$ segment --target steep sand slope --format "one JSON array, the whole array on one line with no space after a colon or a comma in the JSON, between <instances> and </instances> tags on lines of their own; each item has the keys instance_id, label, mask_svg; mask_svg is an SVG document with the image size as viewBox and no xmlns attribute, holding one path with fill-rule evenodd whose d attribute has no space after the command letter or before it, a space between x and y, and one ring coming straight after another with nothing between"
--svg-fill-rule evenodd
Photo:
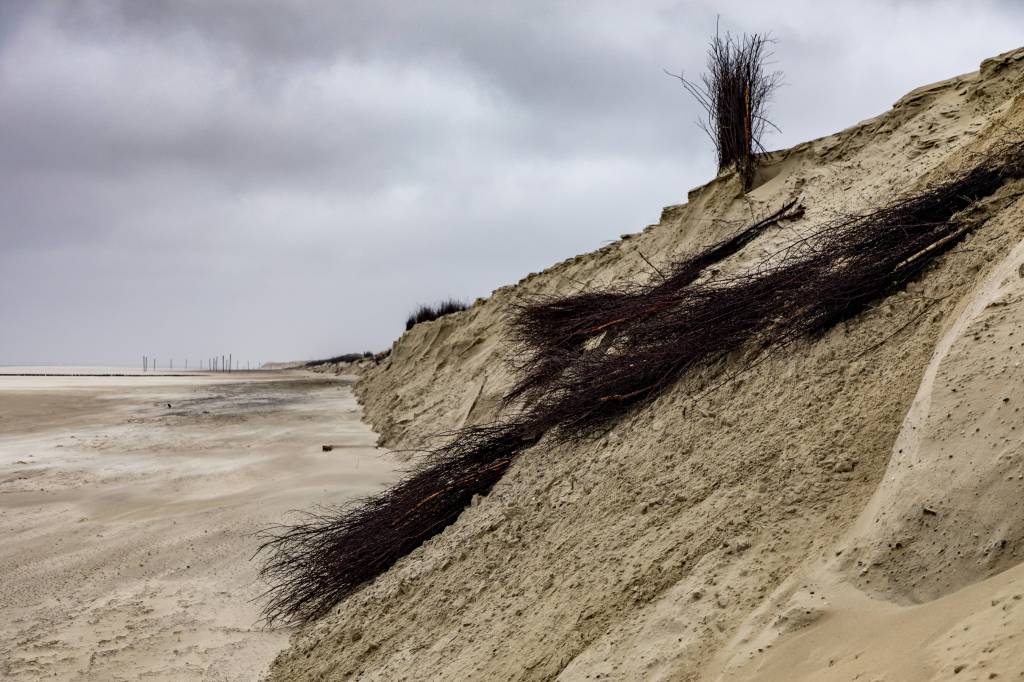
<instances>
[{"instance_id":1,"label":"steep sand slope","mask_svg":"<svg viewBox=\"0 0 1024 682\"><path fill-rule=\"evenodd\" d=\"M940 340L896 441L883 482L831 557L795 573L742 630L736 645L723 651L731 677L822 680L875 679L887 673L900 680L929 679L963 673L959 680L1019 677L1024 671L1024 565L1024 499L1020 496L1024 481L1024 369L1021 365L1024 336L1024 245L1022 241L981 283ZM785 638L769 657L756 655L788 630L791 616L801 623L821 621L795 637ZM896 643L885 642L899 632Z\"/></svg>"},{"instance_id":2,"label":"steep sand slope","mask_svg":"<svg viewBox=\"0 0 1024 682\"><path fill-rule=\"evenodd\" d=\"M1024 401L1016 362L1019 284L1013 279L1024 233L1023 184L1014 182L980 209L986 223L903 292L788 356L765 363L695 403L705 384L693 376L595 442L575 447L535 447L520 458L506 477L454 525L297 637L272 670L272 679L551 679L741 679L759 674L786 680L801 655L808 680L846 653L878 679L905 679L896 665L910 666L924 678L953 673L950 657L981 656L990 639L975 630L952 632L976 621L1012 634L1014 596L1022 593L1014 568L1021 556L1019 448L1014 439L1024 427L1013 398ZM508 385L502 324L511 304L528 293L575 291L580 285L651 276L641 254L657 263L729 235L741 225L799 196L807 214L771 231L724 267L739 267L836 212L866 209L921 187L1024 124L1024 50L985 61L980 71L913 91L883 115L836 134L778 153L751 193L742 197L728 174L691 193L688 205L666 208L659 224L594 253L572 259L506 288L464 312L416 327L396 342L389 360L366 375L358 390L384 443L396 447L422 444L424 434L496 417L498 399ZM999 655L1023 671L1024 657L1007 644ZM878 629L894 626L917 634L881 636ZM917 665L906 656L927 644Z\"/></svg>"}]
</instances>

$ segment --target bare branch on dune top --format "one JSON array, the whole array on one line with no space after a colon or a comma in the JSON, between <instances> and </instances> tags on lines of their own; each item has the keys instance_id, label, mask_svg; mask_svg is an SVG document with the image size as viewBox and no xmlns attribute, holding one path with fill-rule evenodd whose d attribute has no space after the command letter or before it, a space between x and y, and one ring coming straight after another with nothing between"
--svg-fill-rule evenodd
<instances>
[{"instance_id":1,"label":"bare branch on dune top","mask_svg":"<svg viewBox=\"0 0 1024 682\"><path fill-rule=\"evenodd\" d=\"M707 57L707 71L698 83L679 75L665 72L679 80L705 111L707 119L698 123L716 146L719 171L734 167L740 177L745 191L752 186L756 164L756 154L766 152L761 141L767 127L778 128L767 119L767 107L772 95L782 82L782 72L766 72L765 67L771 55L768 51L772 41L768 35L754 34L735 38L727 32L724 38L717 29L709 47Z\"/></svg>"}]
</instances>

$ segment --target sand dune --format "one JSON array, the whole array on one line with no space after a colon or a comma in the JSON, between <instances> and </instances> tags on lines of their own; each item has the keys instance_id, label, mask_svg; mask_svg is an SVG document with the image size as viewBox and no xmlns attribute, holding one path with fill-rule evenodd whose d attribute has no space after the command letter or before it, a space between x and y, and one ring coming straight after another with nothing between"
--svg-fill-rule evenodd
<instances>
[{"instance_id":1,"label":"sand dune","mask_svg":"<svg viewBox=\"0 0 1024 682\"><path fill-rule=\"evenodd\" d=\"M552 447L542 442L519 457L493 491L446 529L298 636L272 667L270 679L853 680L1018 679L1024 672L1020 606L1024 593L1024 470L1021 353L1024 336L1024 181L1017 178L978 208L979 228L909 285L855 318L758 365L709 395L700 377L689 377L652 403L636 410L595 441ZM772 155L746 195L730 172L691 192L687 204L665 208L658 224L496 291L467 311L414 327L394 344L388 361L369 369L357 388L369 418L388 446L414 446L430 431L494 420L510 381L505 319L527 294L562 294L615 281L647 281L651 267L712 244L795 199L806 208L804 215L768 231L720 267L726 272L742 269L837 214L870 210L942 179L992 145L1024 131L1024 49L986 60L978 71L917 89L876 118Z\"/></svg>"}]
</instances>

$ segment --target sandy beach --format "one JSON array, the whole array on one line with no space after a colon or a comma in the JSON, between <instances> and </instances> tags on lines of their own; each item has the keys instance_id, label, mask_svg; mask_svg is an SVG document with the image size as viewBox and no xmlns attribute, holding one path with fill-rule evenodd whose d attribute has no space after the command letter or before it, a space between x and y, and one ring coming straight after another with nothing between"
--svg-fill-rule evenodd
<instances>
[{"instance_id":1,"label":"sandy beach","mask_svg":"<svg viewBox=\"0 0 1024 682\"><path fill-rule=\"evenodd\" d=\"M22 680L50 677L81 680L253 680L287 643L289 629L264 630L259 622L257 563L249 560L258 544L255 531L288 518L288 511L336 503L377 490L395 478L395 460L374 447L376 435L362 423L349 378L278 372L172 376L13 376L0 374L0 530L5 540L0 562L0 678ZM322 444L345 446L323 453Z\"/></svg>"},{"instance_id":2,"label":"sandy beach","mask_svg":"<svg viewBox=\"0 0 1024 682\"><path fill-rule=\"evenodd\" d=\"M0 235L0 682L1024 682L1024 2L799 2L479 3L10 1L0 1Z\"/></svg>"}]
</instances>

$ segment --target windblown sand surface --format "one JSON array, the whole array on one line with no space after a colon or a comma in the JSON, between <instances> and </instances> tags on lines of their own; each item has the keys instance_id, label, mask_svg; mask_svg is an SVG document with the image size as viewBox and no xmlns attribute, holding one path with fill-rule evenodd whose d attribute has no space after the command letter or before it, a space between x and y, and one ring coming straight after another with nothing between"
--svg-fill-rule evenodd
<instances>
[{"instance_id":1,"label":"windblown sand surface","mask_svg":"<svg viewBox=\"0 0 1024 682\"><path fill-rule=\"evenodd\" d=\"M979 228L905 288L849 321L756 366L709 394L707 378L692 376L590 442L554 447L543 441L520 456L495 488L445 530L300 634L272 666L271 679L728 680L991 680L1024 679L1024 181L1018 178L976 208ZM979 71L914 90L873 120L775 154L746 195L729 173L690 193L688 204L665 208L660 222L603 249L571 259L500 290L467 311L416 326L395 343L388 361L368 369L358 387L369 419L388 446L415 446L427 432L494 420L510 382L504 321L515 304L531 294L563 294L616 281L643 281L654 276L647 262L664 263L720 240L796 198L807 209L803 217L777 225L720 267L726 272L747 266L838 213L869 211L941 180L995 143L1024 131L1024 49L984 61Z\"/></svg>"},{"instance_id":2,"label":"windblown sand surface","mask_svg":"<svg viewBox=\"0 0 1024 682\"><path fill-rule=\"evenodd\" d=\"M50 678L77 680L254 680L286 642L288 630L266 631L258 626L256 563L249 560L258 543L255 530L288 519L287 511L342 501L380 488L394 478L394 461L374 448L375 434L363 424L348 379L271 372L177 377L0 377L0 678L15 680ZM320 450L327 442L346 446L327 453Z\"/></svg>"}]
</instances>

